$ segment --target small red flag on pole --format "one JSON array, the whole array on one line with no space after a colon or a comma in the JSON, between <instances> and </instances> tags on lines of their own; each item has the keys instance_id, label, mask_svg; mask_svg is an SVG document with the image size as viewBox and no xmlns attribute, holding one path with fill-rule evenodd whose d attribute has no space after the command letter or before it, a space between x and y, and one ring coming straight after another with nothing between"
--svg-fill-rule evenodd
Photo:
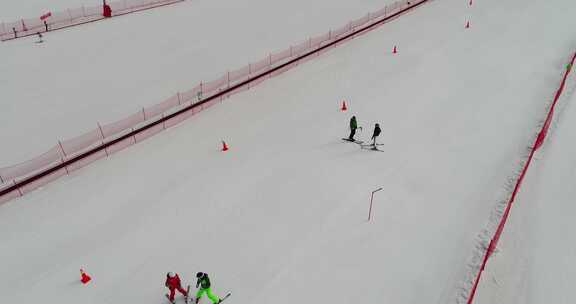
<instances>
[{"instance_id":1,"label":"small red flag on pole","mask_svg":"<svg viewBox=\"0 0 576 304\"><path fill-rule=\"evenodd\" d=\"M85 285L89 282L91 281L91 277L87 274L85 273L83 269L80 269L81 277L81 282Z\"/></svg>"},{"instance_id":2,"label":"small red flag on pole","mask_svg":"<svg viewBox=\"0 0 576 304\"><path fill-rule=\"evenodd\" d=\"M47 12L47 13L41 16L40 15L40 20L44 21L45 20L50 17L51 17L52 13L51 15L51 12Z\"/></svg>"}]
</instances>

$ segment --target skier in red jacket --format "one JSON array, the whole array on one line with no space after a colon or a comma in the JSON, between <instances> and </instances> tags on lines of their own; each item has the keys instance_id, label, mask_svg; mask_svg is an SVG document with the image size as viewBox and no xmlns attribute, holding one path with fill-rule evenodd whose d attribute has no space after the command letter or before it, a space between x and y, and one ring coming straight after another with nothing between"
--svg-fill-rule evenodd
<instances>
[{"instance_id":1,"label":"skier in red jacket","mask_svg":"<svg viewBox=\"0 0 576 304\"><path fill-rule=\"evenodd\" d=\"M169 287L170 293L169 298L170 302L174 303L175 291L177 290L186 297L188 296L187 291L183 289L181 285L181 281L178 275L172 272L168 272L166 280L165 285L168 289Z\"/></svg>"}]
</instances>

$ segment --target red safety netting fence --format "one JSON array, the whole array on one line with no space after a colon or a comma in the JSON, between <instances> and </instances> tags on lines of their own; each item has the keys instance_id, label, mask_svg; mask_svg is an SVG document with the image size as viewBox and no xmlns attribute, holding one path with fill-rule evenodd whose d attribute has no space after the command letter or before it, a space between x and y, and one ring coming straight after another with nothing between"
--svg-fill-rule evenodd
<instances>
[{"instance_id":1,"label":"red safety netting fence","mask_svg":"<svg viewBox=\"0 0 576 304\"><path fill-rule=\"evenodd\" d=\"M6 23L0 23L0 41L10 40L55 30L66 28L73 26L101 20L107 17L111 17L123 15L135 12L185 1L186 0L116 0L118 1L107 2L106 5L91 6L87 7L86 6L53 13L49 12L36 18L28 18Z\"/></svg>"},{"instance_id":2,"label":"red safety netting fence","mask_svg":"<svg viewBox=\"0 0 576 304\"><path fill-rule=\"evenodd\" d=\"M227 73L213 81L203 82L188 91L180 92L157 104L140 110L120 120L106 124L98 124L93 130L71 139L60 141L47 151L31 160L12 166L0 168L0 203L22 195L74 170L78 169L96 160L134 144L182 121L236 93L244 91L270 78L278 75L327 51L400 15L430 0L400 0L374 13L370 13L339 28L309 39L278 52L270 54L263 59Z\"/></svg>"},{"instance_id":3,"label":"red safety netting fence","mask_svg":"<svg viewBox=\"0 0 576 304\"><path fill-rule=\"evenodd\" d=\"M532 146L531 145L529 154L521 169L520 173L517 178L513 189L507 202L504 210L493 235L490 240L488 246L486 246L484 254L472 284L470 290L466 303L471 304L473 303L480 280L489 258L494 252L500 239L509 216L512 206L520 188L523 180L533 159L535 152L541 148L545 140L554 117L554 113L559 99L563 93L567 79L570 74L573 65L576 60L576 53L574 53L565 71L559 87L556 92L545 119L542 126L537 135Z\"/></svg>"}]
</instances>

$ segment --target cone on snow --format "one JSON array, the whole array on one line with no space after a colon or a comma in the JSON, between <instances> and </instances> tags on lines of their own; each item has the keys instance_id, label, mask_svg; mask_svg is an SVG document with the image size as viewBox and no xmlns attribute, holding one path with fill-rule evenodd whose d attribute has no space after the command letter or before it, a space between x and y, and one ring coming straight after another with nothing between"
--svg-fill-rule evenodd
<instances>
[{"instance_id":1,"label":"cone on snow","mask_svg":"<svg viewBox=\"0 0 576 304\"><path fill-rule=\"evenodd\" d=\"M465 28L470 28L470 23L471 22L467 21Z\"/></svg>"},{"instance_id":2,"label":"cone on snow","mask_svg":"<svg viewBox=\"0 0 576 304\"><path fill-rule=\"evenodd\" d=\"M342 103L341 111L347 111L347 108L346 103L344 100Z\"/></svg>"},{"instance_id":3,"label":"cone on snow","mask_svg":"<svg viewBox=\"0 0 576 304\"><path fill-rule=\"evenodd\" d=\"M393 50L393 54L396 54L397 52L397 46L394 46Z\"/></svg>"},{"instance_id":4,"label":"cone on snow","mask_svg":"<svg viewBox=\"0 0 576 304\"><path fill-rule=\"evenodd\" d=\"M229 149L225 141L223 139L222 142L222 151L224 152L229 150Z\"/></svg>"},{"instance_id":5,"label":"cone on snow","mask_svg":"<svg viewBox=\"0 0 576 304\"><path fill-rule=\"evenodd\" d=\"M85 273L83 269L80 269L81 277L81 282L84 284L86 284L91 281L91 277L87 274Z\"/></svg>"}]
</instances>

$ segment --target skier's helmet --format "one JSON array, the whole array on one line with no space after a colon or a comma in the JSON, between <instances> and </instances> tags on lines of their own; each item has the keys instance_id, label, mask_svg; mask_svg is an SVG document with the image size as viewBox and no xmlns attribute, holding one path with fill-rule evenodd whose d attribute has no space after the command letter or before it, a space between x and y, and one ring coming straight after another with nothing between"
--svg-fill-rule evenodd
<instances>
[{"instance_id":1,"label":"skier's helmet","mask_svg":"<svg viewBox=\"0 0 576 304\"><path fill-rule=\"evenodd\" d=\"M196 275L197 278L200 278L204 276L204 273L200 272L199 271Z\"/></svg>"},{"instance_id":2,"label":"skier's helmet","mask_svg":"<svg viewBox=\"0 0 576 304\"><path fill-rule=\"evenodd\" d=\"M376 123L376 127L379 127L379 123Z\"/></svg>"},{"instance_id":3,"label":"skier's helmet","mask_svg":"<svg viewBox=\"0 0 576 304\"><path fill-rule=\"evenodd\" d=\"M167 276L168 274L168 277L172 278L175 277L175 273L171 272L168 272Z\"/></svg>"}]
</instances>

